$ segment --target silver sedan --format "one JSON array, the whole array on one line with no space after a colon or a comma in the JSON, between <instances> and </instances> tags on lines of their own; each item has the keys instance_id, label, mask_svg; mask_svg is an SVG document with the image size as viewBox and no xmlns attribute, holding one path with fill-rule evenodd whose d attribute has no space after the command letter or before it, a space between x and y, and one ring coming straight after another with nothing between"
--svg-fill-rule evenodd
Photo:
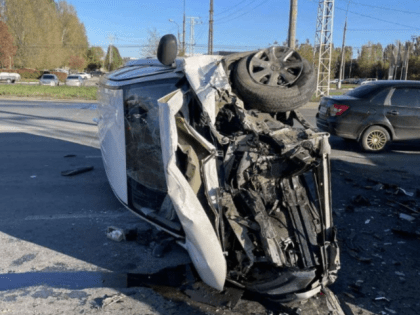
<instances>
[{"instance_id":1,"label":"silver sedan","mask_svg":"<svg viewBox=\"0 0 420 315\"><path fill-rule=\"evenodd\" d=\"M79 75L71 75L69 76L68 76L65 82L66 85L69 86L84 86L85 84L85 80Z\"/></svg>"},{"instance_id":2,"label":"silver sedan","mask_svg":"<svg viewBox=\"0 0 420 315\"><path fill-rule=\"evenodd\" d=\"M58 86L59 84L59 80L57 76L53 74L44 74L40 79L39 84L41 85L45 85Z\"/></svg>"}]
</instances>

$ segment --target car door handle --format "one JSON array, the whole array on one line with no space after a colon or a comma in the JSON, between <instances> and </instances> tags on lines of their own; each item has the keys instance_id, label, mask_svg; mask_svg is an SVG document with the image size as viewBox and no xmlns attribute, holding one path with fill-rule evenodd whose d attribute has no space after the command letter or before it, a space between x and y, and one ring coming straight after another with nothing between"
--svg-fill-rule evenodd
<instances>
[{"instance_id":1,"label":"car door handle","mask_svg":"<svg viewBox=\"0 0 420 315\"><path fill-rule=\"evenodd\" d=\"M395 110L391 110L393 111L388 111L387 114L394 115L399 115L399 112Z\"/></svg>"}]
</instances>

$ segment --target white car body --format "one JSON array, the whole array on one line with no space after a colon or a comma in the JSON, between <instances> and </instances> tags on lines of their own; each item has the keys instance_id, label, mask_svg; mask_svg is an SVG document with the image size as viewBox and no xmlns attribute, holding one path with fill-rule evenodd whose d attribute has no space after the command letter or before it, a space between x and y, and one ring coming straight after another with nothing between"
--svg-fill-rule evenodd
<instances>
[{"instance_id":1,"label":"white car body","mask_svg":"<svg viewBox=\"0 0 420 315\"><path fill-rule=\"evenodd\" d=\"M20 74L16 73L1 72L0 75L0 81L7 81L9 78L14 84L14 82L22 80Z\"/></svg>"}]
</instances>

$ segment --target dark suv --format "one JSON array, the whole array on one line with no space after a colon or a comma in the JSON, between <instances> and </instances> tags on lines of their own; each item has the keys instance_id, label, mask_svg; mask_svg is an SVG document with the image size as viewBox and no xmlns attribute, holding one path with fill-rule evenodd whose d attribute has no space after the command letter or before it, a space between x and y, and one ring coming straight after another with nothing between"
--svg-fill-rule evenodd
<instances>
[{"instance_id":1,"label":"dark suv","mask_svg":"<svg viewBox=\"0 0 420 315\"><path fill-rule=\"evenodd\" d=\"M377 152L383 150L389 142L396 141L420 139L420 81L377 81L357 88L341 96L322 97L317 114L317 127L332 134L344 138L357 140L365 151Z\"/></svg>"}]
</instances>

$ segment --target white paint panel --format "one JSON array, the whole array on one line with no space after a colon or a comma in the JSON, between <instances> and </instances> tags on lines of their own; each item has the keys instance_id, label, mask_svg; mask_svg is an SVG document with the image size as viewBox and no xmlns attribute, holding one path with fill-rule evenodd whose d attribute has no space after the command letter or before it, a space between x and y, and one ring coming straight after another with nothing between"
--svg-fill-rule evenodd
<instances>
[{"instance_id":1,"label":"white paint panel","mask_svg":"<svg viewBox=\"0 0 420 315\"><path fill-rule=\"evenodd\" d=\"M109 181L112 188L119 199L126 203L128 202L127 189L126 160L125 134L124 127L123 94L122 90L103 89L99 95L99 104L98 108L99 114L99 119L98 123L100 144L104 166Z\"/></svg>"}]
</instances>

